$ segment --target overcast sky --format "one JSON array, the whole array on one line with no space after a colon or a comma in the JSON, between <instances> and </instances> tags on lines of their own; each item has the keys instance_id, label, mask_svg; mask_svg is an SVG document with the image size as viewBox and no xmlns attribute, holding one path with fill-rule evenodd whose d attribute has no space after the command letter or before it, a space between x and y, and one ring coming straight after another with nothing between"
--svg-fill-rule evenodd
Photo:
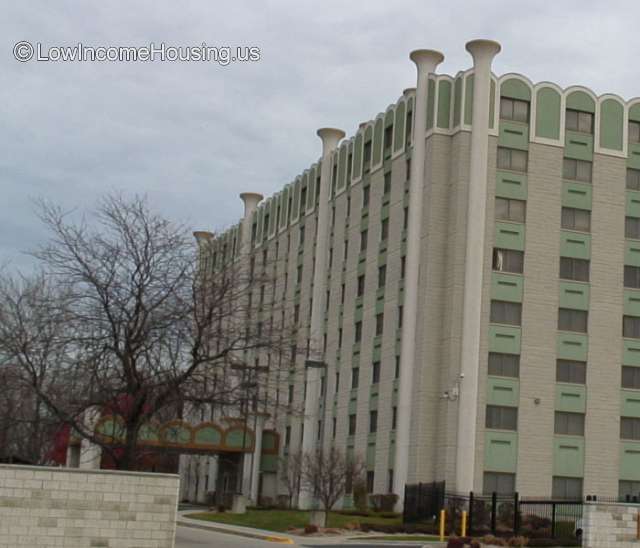
<instances>
[{"instance_id":1,"label":"overcast sky","mask_svg":"<svg viewBox=\"0 0 640 548\"><path fill-rule=\"evenodd\" d=\"M535 81L552 80L563 86L583 84L600 93L615 92L627 99L640 94L637 55L640 3L608 1L424 0L348 2L342 1L123 1L1 1L0 32L0 260L27 270L33 263L22 253L46 237L33 212L32 198L49 197L70 208L90 209L98 195L114 189L147 194L156 209L197 229L216 230L236 222L242 211L239 192L258 191L268 195L278 190L318 158L321 144L315 133L318 127L335 126L352 135L361 121L372 118L415 82L415 70L407 55L414 48L440 49L446 56L440 71L454 74L472 64L463 44L478 37L496 39L504 46L494 65L495 73L522 72ZM254 46L260 48L261 61L221 66L214 62L17 62L13 55L14 43L25 40L47 49L53 46L145 46L152 42L169 46Z\"/></svg>"}]
</instances>

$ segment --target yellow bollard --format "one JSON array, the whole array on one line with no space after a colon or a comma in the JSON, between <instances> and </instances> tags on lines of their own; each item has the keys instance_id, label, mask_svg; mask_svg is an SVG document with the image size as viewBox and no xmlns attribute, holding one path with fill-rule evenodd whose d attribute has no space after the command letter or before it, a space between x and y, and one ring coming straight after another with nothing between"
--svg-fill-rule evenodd
<instances>
[{"instance_id":1,"label":"yellow bollard","mask_svg":"<svg viewBox=\"0 0 640 548\"><path fill-rule=\"evenodd\" d=\"M445 511L444 509L440 511L440 518L439 531L440 541L444 541L445 533Z\"/></svg>"},{"instance_id":2,"label":"yellow bollard","mask_svg":"<svg viewBox=\"0 0 640 548\"><path fill-rule=\"evenodd\" d=\"M466 537L467 529L467 511L463 511L462 513L461 520L461 537Z\"/></svg>"}]
</instances>

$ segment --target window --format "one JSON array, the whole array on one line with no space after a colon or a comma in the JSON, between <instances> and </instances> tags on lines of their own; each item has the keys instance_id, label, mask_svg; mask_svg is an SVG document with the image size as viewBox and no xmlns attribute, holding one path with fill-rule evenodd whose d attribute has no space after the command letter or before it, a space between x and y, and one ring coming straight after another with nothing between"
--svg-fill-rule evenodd
<instances>
[{"instance_id":1,"label":"window","mask_svg":"<svg viewBox=\"0 0 640 548\"><path fill-rule=\"evenodd\" d=\"M640 288L640 267L625 265L624 268L624 287L631 288Z\"/></svg>"},{"instance_id":2,"label":"window","mask_svg":"<svg viewBox=\"0 0 640 548\"><path fill-rule=\"evenodd\" d=\"M578 500L582 499L582 486L583 482L582 478L572 478L568 477L554 476L552 482L552 498Z\"/></svg>"},{"instance_id":3,"label":"window","mask_svg":"<svg viewBox=\"0 0 640 548\"><path fill-rule=\"evenodd\" d=\"M561 218L561 225L563 229L567 229L586 232L590 232L590 217L591 211L566 207L562 207Z\"/></svg>"},{"instance_id":4,"label":"window","mask_svg":"<svg viewBox=\"0 0 640 548\"><path fill-rule=\"evenodd\" d=\"M513 377L518 378L519 376L520 355L489 352L488 367L488 374L494 376Z\"/></svg>"},{"instance_id":5,"label":"window","mask_svg":"<svg viewBox=\"0 0 640 548\"><path fill-rule=\"evenodd\" d=\"M389 222L388 218L381 221L381 241L383 242L387 240L388 239L389 229Z\"/></svg>"},{"instance_id":6,"label":"window","mask_svg":"<svg viewBox=\"0 0 640 548\"><path fill-rule=\"evenodd\" d=\"M391 155L392 144L393 138L393 125L385 127L384 134L384 145L385 159Z\"/></svg>"},{"instance_id":7,"label":"window","mask_svg":"<svg viewBox=\"0 0 640 548\"><path fill-rule=\"evenodd\" d=\"M352 367L351 385L351 389L357 389L359 385L359 367L354 367L353 369Z\"/></svg>"},{"instance_id":8,"label":"window","mask_svg":"<svg viewBox=\"0 0 640 548\"><path fill-rule=\"evenodd\" d=\"M294 307L294 323L298 324L299 323L300 315L300 305L298 304L297 303Z\"/></svg>"},{"instance_id":9,"label":"window","mask_svg":"<svg viewBox=\"0 0 640 548\"><path fill-rule=\"evenodd\" d=\"M300 210L300 214L302 215L307 205L307 187L303 187L301 191Z\"/></svg>"},{"instance_id":10,"label":"window","mask_svg":"<svg viewBox=\"0 0 640 548\"><path fill-rule=\"evenodd\" d=\"M371 166L372 146L372 142L373 141L369 140L364 143L363 154L363 169L364 173L369 173Z\"/></svg>"},{"instance_id":11,"label":"window","mask_svg":"<svg viewBox=\"0 0 640 548\"><path fill-rule=\"evenodd\" d=\"M342 345L343 335L343 329L341 328L339 328L338 333L338 346L340 349Z\"/></svg>"},{"instance_id":12,"label":"window","mask_svg":"<svg viewBox=\"0 0 640 548\"><path fill-rule=\"evenodd\" d=\"M376 323L375 336L380 336L383 334L384 320L384 313L380 313L376 315Z\"/></svg>"},{"instance_id":13,"label":"window","mask_svg":"<svg viewBox=\"0 0 640 548\"><path fill-rule=\"evenodd\" d=\"M621 417L620 426L620 438L628 440L640 440L640 418L630 417Z\"/></svg>"},{"instance_id":14,"label":"window","mask_svg":"<svg viewBox=\"0 0 640 548\"><path fill-rule=\"evenodd\" d=\"M365 275L363 274L357 277L357 297L359 297L363 296L365 287Z\"/></svg>"},{"instance_id":15,"label":"window","mask_svg":"<svg viewBox=\"0 0 640 548\"><path fill-rule=\"evenodd\" d=\"M591 183L592 177L592 163L588 161L564 158L563 163L563 178L577 181Z\"/></svg>"},{"instance_id":16,"label":"window","mask_svg":"<svg viewBox=\"0 0 640 548\"><path fill-rule=\"evenodd\" d=\"M302 280L303 269L303 265L298 265L297 270L297 283L300 284Z\"/></svg>"},{"instance_id":17,"label":"window","mask_svg":"<svg viewBox=\"0 0 640 548\"><path fill-rule=\"evenodd\" d=\"M362 337L362 323L363 322L359 321L355 323L355 330L354 339L356 343L360 342Z\"/></svg>"},{"instance_id":18,"label":"window","mask_svg":"<svg viewBox=\"0 0 640 548\"><path fill-rule=\"evenodd\" d=\"M369 416L369 433L376 433L377 431L377 424L378 414L377 410L371 410Z\"/></svg>"},{"instance_id":19,"label":"window","mask_svg":"<svg viewBox=\"0 0 640 548\"><path fill-rule=\"evenodd\" d=\"M586 363L581 361L557 359L556 364L556 381L559 382L577 384L585 384L586 380Z\"/></svg>"},{"instance_id":20,"label":"window","mask_svg":"<svg viewBox=\"0 0 640 548\"><path fill-rule=\"evenodd\" d=\"M378 268L378 289L384 288L385 287L386 279L386 265L383 265Z\"/></svg>"},{"instance_id":21,"label":"window","mask_svg":"<svg viewBox=\"0 0 640 548\"><path fill-rule=\"evenodd\" d=\"M629 128L628 135L629 141L632 143L640 143L640 122L636 121L629 121L628 130Z\"/></svg>"},{"instance_id":22,"label":"window","mask_svg":"<svg viewBox=\"0 0 640 548\"><path fill-rule=\"evenodd\" d=\"M350 193L347 197L346 213L345 215L347 223L347 225L349 220L351 209L351 196Z\"/></svg>"},{"instance_id":23,"label":"window","mask_svg":"<svg viewBox=\"0 0 640 548\"><path fill-rule=\"evenodd\" d=\"M348 242L349 241L345 240L343 249L344 249L343 259L345 263L346 263L348 256ZM343 267L344 269L344 264Z\"/></svg>"},{"instance_id":24,"label":"window","mask_svg":"<svg viewBox=\"0 0 640 548\"><path fill-rule=\"evenodd\" d=\"M337 424L337 420L334 416L332 419L332 438L334 439L336 438Z\"/></svg>"},{"instance_id":25,"label":"window","mask_svg":"<svg viewBox=\"0 0 640 548\"><path fill-rule=\"evenodd\" d=\"M406 265L406 256L402 256L404 257L401 257L401 273L400 275L401 279L404 279L405 275Z\"/></svg>"},{"instance_id":26,"label":"window","mask_svg":"<svg viewBox=\"0 0 640 548\"><path fill-rule=\"evenodd\" d=\"M526 207L526 202L520 200L501 198L496 198L495 203L495 218L498 220L502 220L525 223Z\"/></svg>"},{"instance_id":27,"label":"window","mask_svg":"<svg viewBox=\"0 0 640 548\"><path fill-rule=\"evenodd\" d=\"M634 481L620 480L619 483L619 497L622 499L629 499L636 498L640 497L640 481Z\"/></svg>"},{"instance_id":28,"label":"window","mask_svg":"<svg viewBox=\"0 0 640 548\"><path fill-rule=\"evenodd\" d=\"M337 372L335 374L335 393L338 393L340 384L340 374L341 373Z\"/></svg>"},{"instance_id":29,"label":"window","mask_svg":"<svg viewBox=\"0 0 640 548\"><path fill-rule=\"evenodd\" d=\"M569 331L587 333L588 315L588 311L570 309L560 308L558 316L558 330L565 331Z\"/></svg>"},{"instance_id":30,"label":"window","mask_svg":"<svg viewBox=\"0 0 640 548\"><path fill-rule=\"evenodd\" d=\"M405 232L408 228L408 215L409 209L407 205L403 210L403 230L405 230Z\"/></svg>"},{"instance_id":31,"label":"window","mask_svg":"<svg viewBox=\"0 0 640 548\"><path fill-rule=\"evenodd\" d=\"M640 367L626 366L622 366L622 375L621 384L622 388L633 389L640 389Z\"/></svg>"},{"instance_id":32,"label":"window","mask_svg":"<svg viewBox=\"0 0 640 548\"><path fill-rule=\"evenodd\" d=\"M365 208L369 205L370 197L370 185L365 185L367 186L363 186L362 195L363 196L362 201L362 207Z\"/></svg>"},{"instance_id":33,"label":"window","mask_svg":"<svg viewBox=\"0 0 640 548\"><path fill-rule=\"evenodd\" d=\"M356 415L354 414L349 415L348 431L348 435L351 436L355 435L356 429Z\"/></svg>"},{"instance_id":34,"label":"window","mask_svg":"<svg viewBox=\"0 0 640 548\"><path fill-rule=\"evenodd\" d=\"M395 359L395 364L394 379L398 379L400 376L400 357L398 354Z\"/></svg>"},{"instance_id":35,"label":"window","mask_svg":"<svg viewBox=\"0 0 640 548\"><path fill-rule=\"evenodd\" d=\"M301 246L304 244L305 238L305 226L303 225L299 227L299 246Z\"/></svg>"},{"instance_id":36,"label":"window","mask_svg":"<svg viewBox=\"0 0 640 548\"><path fill-rule=\"evenodd\" d=\"M289 385L288 388L288 403L291 404L293 403L294 395L294 385Z\"/></svg>"},{"instance_id":37,"label":"window","mask_svg":"<svg viewBox=\"0 0 640 548\"><path fill-rule=\"evenodd\" d=\"M399 305L398 308L398 329L402 329L403 323L403 305Z\"/></svg>"},{"instance_id":38,"label":"window","mask_svg":"<svg viewBox=\"0 0 640 548\"><path fill-rule=\"evenodd\" d=\"M555 413L555 419L554 434L565 435L584 436L584 414L580 413L563 412L557 411Z\"/></svg>"},{"instance_id":39,"label":"window","mask_svg":"<svg viewBox=\"0 0 640 548\"><path fill-rule=\"evenodd\" d=\"M640 239L640 218L632 217L625 217L625 238Z\"/></svg>"},{"instance_id":40,"label":"window","mask_svg":"<svg viewBox=\"0 0 640 548\"><path fill-rule=\"evenodd\" d=\"M528 154L526 151L502 147L498 147L497 154L497 168L522 172L527 172Z\"/></svg>"},{"instance_id":41,"label":"window","mask_svg":"<svg viewBox=\"0 0 640 548\"><path fill-rule=\"evenodd\" d=\"M289 447L291 439L291 426L286 426L285 435L285 447Z\"/></svg>"},{"instance_id":42,"label":"window","mask_svg":"<svg viewBox=\"0 0 640 548\"><path fill-rule=\"evenodd\" d=\"M566 257L560 257L560 278L563 279L573 280L587 282L589 281L589 272L590 262L589 260Z\"/></svg>"},{"instance_id":43,"label":"window","mask_svg":"<svg viewBox=\"0 0 640 548\"><path fill-rule=\"evenodd\" d=\"M515 250L494 248L493 253L493 263L492 267L495 271L515 273L523 273L524 252Z\"/></svg>"},{"instance_id":44,"label":"window","mask_svg":"<svg viewBox=\"0 0 640 548\"><path fill-rule=\"evenodd\" d=\"M525 123L529 123L529 103L525 101L503 97L500 98L500 118L504 120L510 120Z\"/></svg>"},{"instance_id":45,"label":"window","mask_svg":"<svg viewBox=\"0 0 640 548\"><path fill-rule=\"evenodd\" d=\"M637 169L627 168L626 175L626 188L632 190L640 190L640 170Z\"/></svg>"},{"instance_id":46,"label":"window","mask_svg":"<svg viewBox=\"0 0 640 548\"><path fill-rule=\"evenodd\" d=\"M502 495L509 495L515 493L515 475L507 473L485 472L483 479L483 494L489 494L496 493Z\"/></svg>"},{"instance_id":47,"label":"window","mask_svg":"<svg viewBox=\"0 0 640 548\"><path fill-rule=\"evenodd\" d=\"M384 184L383 191L385 195L389 194L391 190L391 172L387 172L384 176Z\"/></svg>"},{"instance_id":48,"label":"window","mask_svg":"<svg viewBox=\"0 0 640 548\"><path fill-rule=\"evenodd\" d=\"M517 430L517 423L518 409L514 407L497 406L493 405L487 405L486 411L485 426L487 429Z\"/></svg>"},{"instance_id":49,"label":"window","mask_svg":"<svg viewBox=\"0 0 640 548\"><path fill-rule=\"evenodd\" d=\"M370 470L366 472L366 477L367 493L373 493L374 487L374 471Z\"/></svg>"},{"instance_id":50,"label":"window","mask_svg":"<svg viewBox=\"0 0 640 548\"><path fill-rule=\"evenodd\" d=\"M640 317L628 316L623 316L623 337L628 338L640 338Z\"/></svg>"},{"instance_id":51,"label":"window","mask_svg":"<svg viewBox=\"0 0 640 548\"><path fill-rule=\"evenodd\" d=\"M372 368L372 384L378 384L380 381L380 373L381 365L380 361L377 361L373 363Z\"/></svg>"},{"instance_id":52,"label":"window","mask_svg":"<svg viewBox=\"0 0 640 548\"><path fill-rule=\"evenodd\" d=\"M366 251L367 247L368 230L364 229L366 230L361 231L360 236L360 251L361 253Z\"/></svg>"},{"instance_id":53,"label":"window","mask_svg":"<svg viewBox=\"0 0 640 548\"><path fill-rule=\"evenodd\" d=\"M519 303L515 303L504 301L491 300L490 321L491 323L495 323L511 325L521 325L521 311L522 305Z\"/></svg>"},{"instance_id":54,"label":"window","mask_svg":"<svg viewBox=\"0 0 640 548\"><path fill-rule=\"evenodd\" d=\"M387 491L389 494L393 493L394 474L394 470L389 468L388 473L388 482Z\"/></svg>"},{"instance_id":55,"label":"window","mask_svg":"<svg viewBox=\"0 0 640 548\"><path fill-rule=\"evenodd\" d=\"M565 126L566 130L592 134L593 132L593 114L576 110L566 109L566 115Z\"/></svg>"},{"instance_id":56,"label":"window","mask_svg":"<svg viewBox=\"0 0 640 548\"><path fill-rule=\"evenodd\" d=\"M397 425L397 408L398 407L394 406L392 408L392 427L391 425L392 430L395 430Z\"/></svg>"}]
</instances>

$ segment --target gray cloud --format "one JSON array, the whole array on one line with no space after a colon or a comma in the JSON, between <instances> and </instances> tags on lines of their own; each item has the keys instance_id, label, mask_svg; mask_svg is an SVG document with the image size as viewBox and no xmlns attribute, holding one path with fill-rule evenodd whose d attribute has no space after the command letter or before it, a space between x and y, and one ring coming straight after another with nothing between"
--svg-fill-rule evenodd
<instances>
[{"instance_id":1,"label":"gray cloud","mask_svg":"<svg viewBox=\"0 0 640 548\"><path fill-rule=\"evenodd\" d=\"M278 190L319 157L320 145L315 128L332 124L352 134L360 121L374 117L414 82L414 69L407 56L411 49L424 46L443 50L447 58L441 71L454 73L471 65L463 45L470 38L487 37L501 41L504 50L495 63L496 72L522 71L535 81L550 80L564 86L583 83L599 93L614 92L629 98L639 93L634 60L636 28L640 6L634 3L566 0L557 3L496 0L371 1L366 3L284 1L252 2L156 2L4 2L0 30L2 85L0 89L0 189L0 258L27 269L32 263L20 253L45 237L34 215L29 198L44 196L70 207L90 208L98 194L113 189L148 194L154 205L168 215L200 229L216 229L234 223L242 212L237 193L250 189L268 194ZM152 42L176 45L245 45L261 47L262 61L221 67L213 63L19 63L12 58L13 44L21 39L50 45L144 45Z\"/></svg>"}]
</instances>

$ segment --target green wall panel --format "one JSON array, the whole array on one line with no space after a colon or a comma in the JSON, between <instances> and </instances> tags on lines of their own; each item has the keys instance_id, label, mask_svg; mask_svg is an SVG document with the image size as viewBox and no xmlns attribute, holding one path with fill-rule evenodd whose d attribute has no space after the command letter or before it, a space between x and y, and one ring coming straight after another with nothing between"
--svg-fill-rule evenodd
<instances>
[{"instance_id":1,"label":"green wall panel","mask_svg":"<svg viewBox=\"0 0 640 548\"><path fill-rule=\"evenodd\" d=\"M590 251L591 237L589 234L585 234L563 230L561 232L560 255L565 257L569 257L586 259L590 259Z\"/></svg>"},{"instance_id":2,"label":"green wall panel","mask_svg":"<svg viewBox=\"0 0 640 548\"><path fill-rule=\"evenodd\" d=\"M376 447L375 443L370 443L367 445L366 460L366 464L368 469L372 469L375 465Z\"/></svg>"},{"instance_id":3,"label":"green wall panel","mask_svg":"<svg viewBox=\"0 0 640 548\"><path fill-rule=\"evenodd\" d=\"M593 113L595 113L595 102L592 97L583 91L578 90L571 93L567 96L566 103L566 108L571 109L578 110Z\"/></svg>"},{"instance_id":4,"label":"green wall panel","mask_svg":"<svg viewBox=\"0 0 640 548\"><path fill-rule=\"evenodd\" d=\"M628 153L627 166L636 169L640 169L640 143L629 143L628 149Z\"/></svg>"},{"instance_id":5,"label":"green wall panel","mask_svg":"<svg viewBox=\"0 0 640 548\"><path fill-rule=\"evenodd\" d=\"M564 359L586 361L587 359L588 347L588 336L584 334L564 332L559 332L557 335L557 358Z\"/></svg>"},{"instance_id":6,"label":"green wall panel","mask_svg":"<svg viewBox=\"0 0 640 548\"><path fill-rule=\"evenodd\" d=\"M263 472L277 472L278 468L278 455L274 454L261 454L260 469Z\"/></svg>"},{"instance_id":7,"label":"green wall panel","mask_svg":"<svg viewBox=\"0 0 640 548\"><path fill-rule=\"evenodd\" d=\"M622 442L620 449L620 471L619 476L621 480L640 481L640 442Z\"/></svg>"},{"instance_id":8,"label":"green wall panel","mask_svg":"<svg viewBox=\"0 0 640 548\"><path fill-rule=\"evenodd\" d=\"M489 128L493 129L495 122L495 109L496 87L496 82L491 78L490 89L490 94L489 117Z\"/></svg>"},{"instance_id":9,"label":"green wall panel","mask_svg":"<svg viewBox=\"0 0 640 548\"><path fill-rule=\"evenodd\" d=\"M435 108L435 80L430 78L428 82L427 112L427 130L434 128Z\"/></svg>"},{"instance_id":10,"label":"green wall panel","mask_svg":"<svg viewBox=\"0 0 640 548\"><path fill-rule=\"evenodd\" d=\"M579 160L592 161L594 149L594 140L593 135L570 131L566 131L565 138L565 148L564 153L565 157Z\"/></svg>"},{"instance_id":11,"label":"green wall panel","mask_svg":"<svg viewBox=\"0 0 640 548\"><path fill-rule=\"evenodd\" d=\"M622 151L623 145L624 106L617 100L611 98L603 101L600 108L600 146L604 148Z\"/></svg>"},{"instance_id":12,"label":"green wall panel","mask_svg":"<svg viewBox=\"0 0 640 548\"><path fill-rule=\"evenodd\" d=\"M571 436L554 436L554 446L553 475L557 476L572 477L582 477L584 473L584 439Z\"/></svg>"},{"instance_id":13,"label":"green wall panel","mask_svg":"<svg viewBox=\"0 0 640 548\"><path fill-rule=\"evenodd\" d=\"M404 142L405 136L406 106L404 101L400 101L396 107L395 112L394 137L394 151L398 151L403 149L405 144Z\"/></svg>"},{"instance_id":14,"label":"green wall panel","mask_svg":"<svg viewBox=\"0 0 640 548\"><path fill-rule=\"evenodd\" d=\"M384 124L382 119L378 118L375 123L374 130L372 157L372 166L379 164L382 160L382 152L383 130L384 130L383 125Z\"/></svg>"},{"instance_id":15,"label":"green wall panel","mask_svg":"<svg viewBox=\"0 0 640 548\"><path fill-rule=\"evenodd\" d=\"M489 376L487 386L487 403L491 405L495 405L517 407L519 402L519 381L516 379L512 379L500 377Z\"/></svg>"},{"instance_id":16,"label":"green wall panel","mask_svg":"<svg viewBox=\"0 0 640 548\"><path fill-rule=\"evenodd\" d=\"M562 205L568 207L591 210L592 206L592 185L574 182L563 181L562 198Z\"/></svg>"},{"instance_id":17,"label":"green wall panel","mask_svg":"<svg viewBox=\"0 0 640 548\"><path fill-rule=\"evenodd\" d=\"M590 285L586 283L560 281L560 290L559 307L581 310L588 310L589 306Z\"/></svg>"},{"instance_id":18,"label":"green wall panel","mask_svg":"<svg viewBox=\"0 0 640 548\"><path fill-rule=\"evenodd\" d=\"M463 82L462 75L456 78L454 85L454 117L453 121L454 127L460 125L461 118L462 114L462 98Z\"/></svg>"},{"instance_id":19,"label":"green wall panel","mask_svg":"<svg viewBox=\"0 0 640 548\"><path fill-rule=\"evenodd\" d=\"M561 95L554 89L549 87L545 87L537 91L536 125L535 130L536 137L558 140L560 136L561 106Z\"/></svg>"},{"instance_id":20,"label":"green wall panel","mask_svg":"<svg viewBox=\"0 0 640 548\"><path fill-rule=\"evenodd\" d=\"M438 84L438 98L437 121L437 128L450 128L451 98L452 100L452 85L450 81L446 80L441 80Z\"/></svg>"},{"instance_id":21,"label":"green wall panel","mask_svg":"<svg viewBox=\"0 0 640 548\"><path fill-rule=\"evenodd\" d=\"M640 339L623 339L623 365L631 365L640 366Z\"/></svg>"},{"instance_id":22,"label":"green wall panel","mask_svg":"<svg viewBox=\"0 0 640 548\"><path fill-rule=\"evenodd\" d=\"M555 390L555 409L559 411L578 413L584 413L586 410L586 389L584 385L561 383L557 383Z\"/></svg>"},{"instance_id":23,"label":"green wall panel","mask_svg":"<svg viewBox=\"0 0 640 548\"><path fill-rule=\"evenodd\" d=\"M499 132L498 145L510 148L514 148L524 150L528 150L529 140L529 126L525 124L505 120L501 120L499 124Z\"/></svg>"},{"instance_id":24,"label":"green wall panel","mask_svg":"<svg viewBox=\"0 0 640 548\"><path fill-rule=\"evenodd\" d=\"M346 174L347 168L347 162L348 144L346 143L340 147L339 155L338 168L338 178L336 188L338 190L345 188L347 178Z\"/></svg>"},{"instance_id":25,"label":"green wall panel","mask_svg":"<svg viewBox=\"0 0 640 548\"><path fill-rule=\"evenodd\" d=\"M515 473L517 468L517 459L518 437L517 432L507 432L485 431L485 437L484 458L485 470L489 471Z\"/></svg>"},{"instance_id":26,"label":"green wall panel","mask_svg":"<svg viewBox=\"0 0 640 548\"><path fill-rule=\"evenodd\" d=\"M513 302L522 302L523 296L523 276L519 275L502 273L496 272L492 272L492 281L491 298L494 299Z\"/></svg>"},{"instance_id":27,"label":"green wall panel","mask_svg":"<svg viewBox=\"0 0 640 548\"><path fill-rule=\"evenodd\" d=\"M636 390L623 390L621 392L621 416L640 418L640 391Z\"/></svg>"},{"instance_id":28,"label":"green wall panel","mask_svg":"<svg viewBox=\"0 0 640 548\"><path fill-rule=\"evenodd\" d=\"M635 103L629 110L629 120L636 121L640 122L640 103Z\"/></svg>"},{"instance_id":29,"label":"green wall panel","mask_svg":"<svg viewBox=\"0 0 640 548\"><path fill-rule=\"evenodd\" d=\"M629 315L636 316L640 316L640 290L634 289L624 289L624 314Z\"/></svg>"},{"instance_id":30,"label":"green wall panel","mask_svg":"<svg viewBox=\"0 0 640 548\"><path fill-rule=\"evenodd\" d=\"M502 222L496 222L495 246L501 248L519 250L524 250L525 240L525 224Z\"/></svg>"},{"instance_id":31,"label":"green wall panel","mask_svg":"<svg viewBox=\"0 0 640 548\"><path fill-rule=\"evenodd\" d=\"M506 171L497 171L496 178L496 188L495 192L496 196L523 200L527 199L527 175Z\"/></svg>"},{"instance_id":32,"label":"green wall panel","mask_svg":"<svg viewBox=\"0 0 640 548\"><path fill-rule=\"evenodd\" d=\"M521 329L518 327L513 327L498 325L489 325L489 351L494 352L516 354L520 354L521 336Z\"/></svg>"},{"instance_id":33,"label":"green wall panel","mask_svg":"<svg viewBox=\"0 0 640 548\"><path fill-rule=\"evenodd\" d=\"M474 89L474 75L473 74L466 76L465 93L464 118L464 122L467 126L472 124L473 91Z\"/></svg>"},{"instance_id":34,"label":"green wall panel","mask_svg":"<svg viewBox=\"0 0 640 548\"><path fill-rule=\"evenodd\" d=\"M510 79L503 81L501 85L500 92L501 96L526 101L531 101L531 89L526 83L519 79L515 78L510 78Z\"/></svg>"},{"instance_id":35,"label":"green wall panel","mask_svg":"<svg viewBox=\"0 0 640 548\"><path fill-rule=\"evenodd\" d=\"M625 264L633 266L640 266L640 242L632 240L625 240Z\"/></svg>"},{"instance_id":36,"label":"green wall panel","mask_svg":"<svg viewBox=\"0 0 640 548\"><path fill-rule=\"evenodd\" d=\"M634 217L640 217L640 191L626 190L626 215Z\"/></svg>"},{"instance_id":37,"label":"green wall panel","mask_svg":"<svg viewBox=\"0 0 640 548\"><path fill-rule=\"evenodd\" d=\"M362 173L362 169L363 139L363 134L359 132L356 136L355 141L353 163L353 178L356 179L361 177Z\"/></svg>"},{"instance_id":38,"label":"green wall panel","mask_svg":"<svg viewBox=\"0 0 640 548\"><path fill-rule=\"evenodd\" d=\"M316 184L318 175L321 171L321 163L316 164L318 165L312 167L309 172L308 182L307 189L307 195L306 206L304 203L303 206L305 207L305 211L312 211L315 207Z\"/></svg>"}]
</instances>

